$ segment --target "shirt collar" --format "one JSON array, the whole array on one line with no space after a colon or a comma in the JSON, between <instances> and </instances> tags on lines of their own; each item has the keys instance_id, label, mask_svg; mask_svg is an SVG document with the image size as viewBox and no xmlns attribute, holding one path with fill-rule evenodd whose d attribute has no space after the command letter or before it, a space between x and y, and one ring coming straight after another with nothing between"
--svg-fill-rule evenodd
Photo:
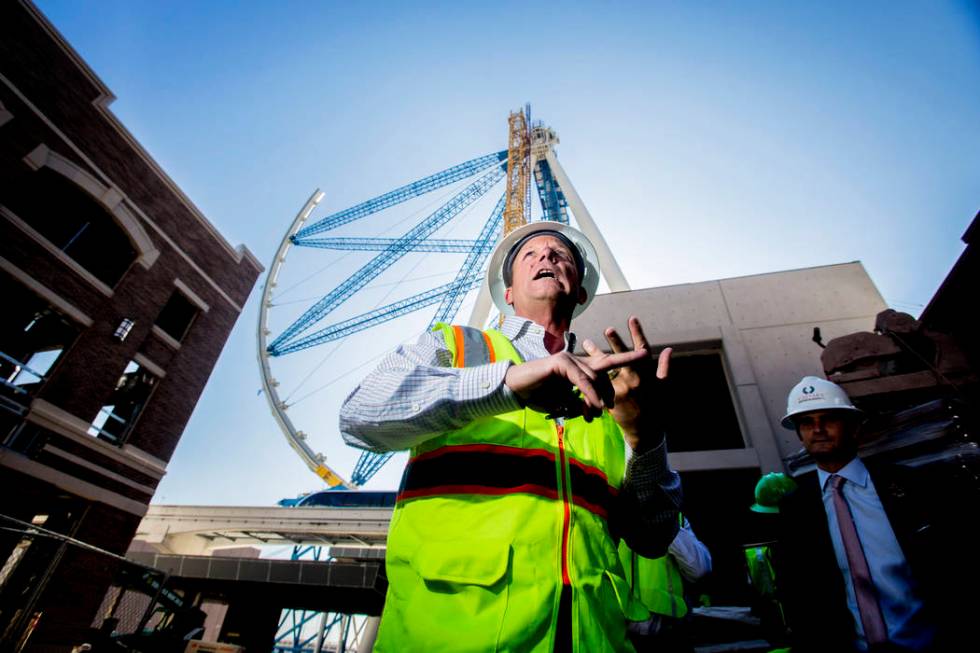
<instances>
[{"instance_id":1,"label":"shirt collar","mask_svg":"<svg viewBox=\"0 0 980 653\"><path fill-rule=\"evenodd\" d=\"M867 487L869 475L866 467L860 458L856 457L835 473L837 475L843 477L850 483L854 484L863 488ZM817 470L819 483L822 490L826 490L831 474L823 470L818 467Z\"/></svg>"},{"instance_id":2,"label":"shirt collar","mask_svg":"<svg viewBox=\"0 0 980 653\"><path fill-rule=\"evenodd\" d=\"M546 331L544 327L528 319L512 315L505 317L503 324L500 325L499 330L508 338L512 340L520 338L531 338L535 340L540 340L542 347L544 346L544 340ZM565 351L574 351L576 340L576 336L571 331L567 331L564 335L565 347Z\"/></svg>"}]
</instances>

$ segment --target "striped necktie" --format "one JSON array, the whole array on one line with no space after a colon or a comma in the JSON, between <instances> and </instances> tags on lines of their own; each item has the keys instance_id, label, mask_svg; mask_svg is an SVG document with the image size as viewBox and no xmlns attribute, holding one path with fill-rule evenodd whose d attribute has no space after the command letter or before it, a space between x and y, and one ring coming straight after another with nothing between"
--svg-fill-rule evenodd
<instances>
[{"instance_id":1,"label":"striped necktie","mask_svg":"<svg viewBox=\"0 0 980 653\"><path fill-rule=\"evenodd\" d=\"M880 607L878 603L868 564L851 514L843 494L842 488L846 479L836 474L830 476L833 503L841 536L849 567L858 609L868 643L873 646L888 641L888 633Z\"/></svg>"}]
</instances>

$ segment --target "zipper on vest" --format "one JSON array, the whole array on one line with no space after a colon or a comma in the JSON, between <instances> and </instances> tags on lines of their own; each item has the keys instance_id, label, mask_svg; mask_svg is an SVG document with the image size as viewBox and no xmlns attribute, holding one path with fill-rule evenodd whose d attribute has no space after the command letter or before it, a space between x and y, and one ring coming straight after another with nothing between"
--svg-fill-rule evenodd
<instances>
[{"instance_id":1,"label":"zipper on vest","mask_svg":"<svg viewBox=\"0 0 980 653\"><path fill-rule=\"evenodd\" d=\"M567 586L571 585L569 573L568 558L571 512L566 472L567 467L564 442L564 426L556 422L557 438L559 451L560 469L559 485L561 489L561 496L563 507L563 519L561 541L561 571L563 584Z\"/></svg>"}]
</instances>

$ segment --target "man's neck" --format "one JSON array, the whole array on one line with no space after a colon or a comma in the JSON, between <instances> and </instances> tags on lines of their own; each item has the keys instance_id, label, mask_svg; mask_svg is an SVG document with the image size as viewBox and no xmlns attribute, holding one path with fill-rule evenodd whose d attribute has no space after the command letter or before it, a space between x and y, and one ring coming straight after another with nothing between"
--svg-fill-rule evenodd
<instances>
[{"instance_id":1,"label":"man's neck","mask_svg":"<svg viewBox=\"0 0 980 653\"><path fill-rule=\"evenodd\" d=\"M531 320L545 329L544 344L548 352L553 354L564 350L566 346L565 334L569 331L570 321L569 319L560 320L552 311L541 311L537 314L533 311L523 311L517 314L520 318Z\"/></svg>"},{"instance_id":2,"label":"man's neck","mask_svg":"<svg viewBox=\"0 0 980 653\"><path fill-rule=\"evenodd\" d=\"M835 474L851 462L857 456L852 456L844 460L837 459L833 460L824 460L816 462L817 467L830 474Z\"/></svg>"}]
</instances>

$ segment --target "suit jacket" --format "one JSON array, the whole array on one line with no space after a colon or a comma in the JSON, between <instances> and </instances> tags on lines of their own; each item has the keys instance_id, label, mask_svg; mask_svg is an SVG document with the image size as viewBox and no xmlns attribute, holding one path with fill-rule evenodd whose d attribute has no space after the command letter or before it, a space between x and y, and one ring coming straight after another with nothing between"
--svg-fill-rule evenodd
<instances>
[{"instance_id":1,"label":"suit jacket","mask_svg":"<svg viewBox=\"0 0 980 653\"><path fill-rule=\"evenodd\" d=\"M939 627L935 650L955 650L955 644L962 643L976 616L977 572L977 539L973 532L977 506L977 490L970 474L957 474L946 465L915 469L897 465L875 464L865 461L873 483L914 577L920 585L927 616ZM847 607L844 580L835 558L816 471L798 477L798 489L783 499L780 506L779 545L775 553L779 589L791 630L794 651L846 651L854 649L855 623Z\"/></svg>"}]
</instances>

